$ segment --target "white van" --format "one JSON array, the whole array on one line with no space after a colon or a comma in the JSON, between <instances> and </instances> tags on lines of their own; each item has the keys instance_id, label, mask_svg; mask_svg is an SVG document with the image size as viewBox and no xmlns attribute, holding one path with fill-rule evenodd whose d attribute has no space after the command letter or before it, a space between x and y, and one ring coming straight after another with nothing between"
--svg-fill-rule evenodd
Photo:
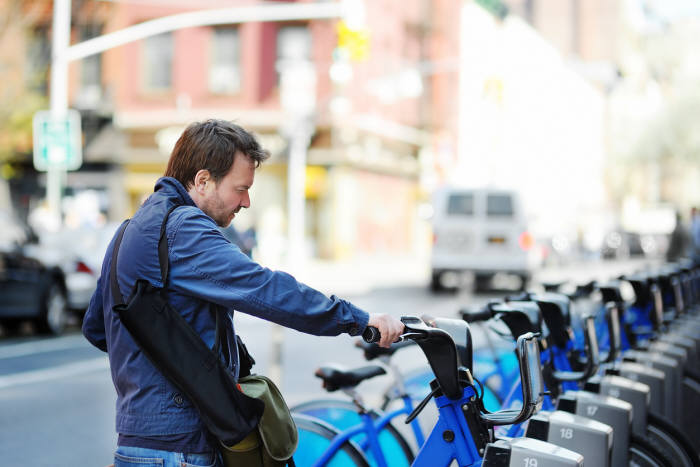
<instances>
[{"instance_id":1,"label":"white van","mask_svg":"<svg viewBox=\"0 0 700 467\"><path fill-rule=\"evenodd\" d=\"M534 272L541 264L541 253L528 229L526 217L518 194L512 190L444 188L435 192L433 199L433 243L431 259L432 276L431 289L438 291L446 285L442 282L447 273L474 273L477 287L488 281L497 273L506 273L520 278L520 287L524 288Z\"/></svg>"}]
</instances>

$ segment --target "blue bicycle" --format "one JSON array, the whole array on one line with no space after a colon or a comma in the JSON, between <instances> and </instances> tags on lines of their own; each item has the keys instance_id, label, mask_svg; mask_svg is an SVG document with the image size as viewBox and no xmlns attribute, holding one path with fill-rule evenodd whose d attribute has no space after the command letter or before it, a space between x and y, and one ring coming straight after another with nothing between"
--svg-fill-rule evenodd
<instances>
[{"instance_id":1,"label":"blue bicycle","mask_svg":"<svg viewBox=\"0 0 700 467\"><path fill-rule=\"evenodd\" d=\"M414 410L408 418L407 423L415 418L430 400L434 400L439 414L437 422L424 442L411 465L418 466L447 466L454 461L460 466L490 465L502 456L504 449L516 457L524 454L536 464L539 460L544 465L581 465L582 457L570 451L553 449L549 444L530 439L496 441L493 434L493 426L521 423L531 416L542 406L543 387L536 336L530 333L519 337L516 346L520 370L523 403L519 409L508 409L486 414L481 410L478 393L471 375L471 338L468 325L460 320L444 320L441 324L449 330L430 327L418 318L404 317L405 333L403 338L413 340L425 354L435 379L431 383L431 392ZM370 465L362 451L351 439L359 433L364 433L376 464L380 466L394 465L393 460L385 458L378 441L378 435L385 423L385 416L374 420L369 413L361 413L362 423L341 431L318 419L306 416L297 416L300 440L295 460L299 465ZM324 382L342 387L347 374L331 373L325 374ZM367 336L367 340L376 340L378 336ZM452 336L463 345L457 346Z\"/></svg>"}]
</instances>

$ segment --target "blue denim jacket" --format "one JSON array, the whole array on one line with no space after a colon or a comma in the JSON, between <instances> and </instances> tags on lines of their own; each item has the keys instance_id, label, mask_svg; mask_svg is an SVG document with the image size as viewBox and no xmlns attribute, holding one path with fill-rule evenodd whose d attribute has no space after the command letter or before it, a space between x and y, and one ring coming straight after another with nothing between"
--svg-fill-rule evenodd
<instances>
[{"instance_id":1,"label":"blue denim jacket","mask_svg":"<svg viewBox=\"0 0 700 467\"><path fill-rule=\"evenodd\" d=\"M196 206L182 185L174 178L160 178L155 187L155 191L135 214L126 229L118 254L118 285L125 300L137 279L147 279L154 287L163 287L157 254L161 223L169 207L174 204L181 205L170 214L166 229L169 252L168 300L174 309L178 310L209 346L214 345L215 309L227 309L232 318L233 309L307 333L317 335L360 334L367 325L368 313L334 296L329 297L295 280L290 274L265 268L256 263L223 237L213 220ZM114 238L106 251L100 278L84 319L83 333L92 344L109 354L112 378L117 393L116 412L116 429L119 434L139 436L174 435L199 431L202 425L194 408L151 364L138 348L111 308L115 304L108 284ZM237 373L235 345L222 349L222 356ZM230 343L235 342L233 320L227 322L226 330Z\"/></svg>"}]
</instances>

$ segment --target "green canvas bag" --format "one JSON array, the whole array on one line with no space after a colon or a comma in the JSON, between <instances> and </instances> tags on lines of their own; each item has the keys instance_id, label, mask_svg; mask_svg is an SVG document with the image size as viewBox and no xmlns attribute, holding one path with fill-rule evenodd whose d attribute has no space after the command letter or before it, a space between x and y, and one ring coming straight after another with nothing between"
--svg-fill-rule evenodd
<instances>
[{"instance_id":1,"label":"green canvas bag","mask_svg":"<svg viewBox=\"0 0 700 467\"><path fill-rule=\"evenodd\" d=\"M264 411L256 430L254 430L240 442L233 446L221 445L221 453L226 467L248 466L253 467L279 467L287 465L294 465L292 458L298 444L298 435L296 427L288 407L276 385L267 377L260 375L251 375L242 377L238 381L239 389L246 395L264 403Z\"/></svg>"}]
</instances>

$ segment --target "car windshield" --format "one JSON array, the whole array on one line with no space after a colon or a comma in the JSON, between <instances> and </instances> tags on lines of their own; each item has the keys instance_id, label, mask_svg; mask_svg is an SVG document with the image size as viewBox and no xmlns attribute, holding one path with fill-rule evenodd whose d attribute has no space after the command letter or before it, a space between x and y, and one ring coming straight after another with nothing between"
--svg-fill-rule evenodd
<instances>
[{"instance_id":1,"label":"car windshield","mask_svg":"<svg viewBox=\"0 0 700 467\"><path fill-rule=\"evenodd\" d=\"M462 193L458 194L453 194L449 196L447 208L447 214L451 216L470 216L474 214L474 196L470 193Z\"/></svg>"},{"instance_id":2,"label":"car windshield","mask_svg":"<svg viewBox=\"0 0 700 467\"><path fill-rule=\"evenodd\" d=\"M513 209L512 196L505 194L491 194L487 196L487 216L492 217L513 217Z\"/></svg>"}]
</instances>

